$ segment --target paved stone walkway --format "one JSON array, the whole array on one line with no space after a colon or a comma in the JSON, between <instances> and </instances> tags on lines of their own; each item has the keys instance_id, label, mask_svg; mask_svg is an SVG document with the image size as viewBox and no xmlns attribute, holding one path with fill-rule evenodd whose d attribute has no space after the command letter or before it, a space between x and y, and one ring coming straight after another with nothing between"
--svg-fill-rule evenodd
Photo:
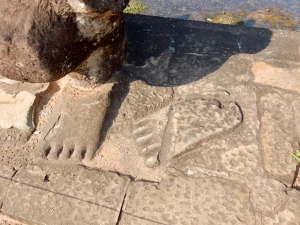
<instances>
[{"instance_id":1,"label":"paved stone walkway","mask_svg":"<svg viewBox=\"0 0 300 225\"><path fill-rule=\"evenodd\" d=\"M124 67L124 75L115 86L111 97L110 116L114 118L106 126L105 139L99 153L92 162L84 162L79 165L71 161L35 160L32 156L35 145L30 146L37 138L30 137L28 143L20 142L17 147L6 146L1 148L0 175L0 212L16 221L0 215L0 223L13 225L26 224L87 224L152 225L242 224L268 225L275 224L300 224L300 181L297 177L297 164L291 154L299 149L300 121L300 33L296 32L239 27L134 15L130 15L126 17L129 44L129 64ZM1 138L3 145L9 140ZM20 152L25 148L28 153ZM32 135L39 136L37 131Z\"/></svg>"}]
</instances>

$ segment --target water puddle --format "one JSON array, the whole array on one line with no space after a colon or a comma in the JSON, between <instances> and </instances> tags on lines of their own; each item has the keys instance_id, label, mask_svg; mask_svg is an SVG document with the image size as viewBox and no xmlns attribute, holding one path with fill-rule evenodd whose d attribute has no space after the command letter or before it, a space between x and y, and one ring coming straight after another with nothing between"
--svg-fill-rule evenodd
<instances>
[{"instance_id":1,"label":"water puddle","mask_svg":"<svg viewBox=\"0 0 300 225\"><path fill-rule=\"evenodd\" d=\"M140 14L158 16L176 18L188 20L194 20L225 24L238 24L246 26L279 29L300 30L300 7L299 0L138 0L146 5L145 9L139 12Z\"/></svg>"}]
</instances>

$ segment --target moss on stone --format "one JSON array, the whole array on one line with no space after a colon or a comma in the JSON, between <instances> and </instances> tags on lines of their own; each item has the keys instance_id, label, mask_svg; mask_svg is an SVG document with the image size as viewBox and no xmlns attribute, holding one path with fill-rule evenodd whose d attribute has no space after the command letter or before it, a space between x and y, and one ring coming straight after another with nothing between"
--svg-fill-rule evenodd
<instances>
[{"instance_id":1,"label":"moss on stone","mask_svg":"<svg viewBox=\"0 0 300 225\"><path fill-rule=\"evenodd\" d=\"M135 14L140 12L146 9L146 4L142 3L144 2L138 2L140 1L132 0L134 1L130 1L128 5L124 10L124 13L130 13Z\"/></svg>"},{"instance_id":2,"label":"moss on stone","mask_svg":"<svg viewBox=\"0 0 300 225\"><path fill-rule=\"evenodd\" d=\"M271 8L269 9L258 10L249 14L247 18L252 19L258 22L261 22L266 23L270 25L274 28L278 28L293 29L296 25L294 20L292 17L290 12L281 10L282 9L276 8Z\"/></svg>"},{"instance_id":3,"label":"moss on stone","mask_svg":"<svg viewBox=\"0 0 300 225\"><path fill-rule=\"evenodd\" d=\"M242 25L244 22L242 16L243 14L240 12L235 13L227 12L223 12L210 16L212 17L207 17L207 21L214 23L222 24L226 24L233 25L238 24Z\"/></svg>"}]
</instances>

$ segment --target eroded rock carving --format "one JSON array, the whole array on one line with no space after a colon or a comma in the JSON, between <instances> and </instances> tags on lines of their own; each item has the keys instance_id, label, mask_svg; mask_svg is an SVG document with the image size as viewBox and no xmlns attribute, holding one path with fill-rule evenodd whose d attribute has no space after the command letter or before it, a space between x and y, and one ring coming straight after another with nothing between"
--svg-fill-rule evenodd
<instances>
[{"instance_id":1,"label":"eroded rock carving","mask_svg":"<svg viewBox=\"0 0 300 225\"><path fill-rule=\"evenodd\" d=\"M0 66L0 74L11 79L22 81L35 82L48 82L57 80L69 73L73 71L80 72L81 75L85 75L84 79L89 79L95 82L105 82L110 78L110 74L115 70L124 59L126 55L124 50L125 46L125 30L123 21L122 10L129 0L107 1L81 0L64 0L52 1L46 0L31 1L5 0L1 2L0 15L0 19L1 23L0 28L0 55L1 59Z\"/></svg>"},{"instance_id":2,"label":"eroded rock carving","mask_svg":"<svg viewBox=\"0 0 300 225\"><path fill-rule=\"evenodd\" d=\"M122 10L128 5L128 0L110 0L106 1L86 0L58 0L54 1L46 0L31 1L5 0L1 2L0 13L0 75L10 79L24 82L40 83L56 81L68 74L71 78L62 90L62 97L58 100L54 110L42 132L42 139L39 143L36 156L48 157L48 159L55 159L59 158L92 159L98 147L100 135L109 100L109 94L113 85L112 75L125 59L127 55L125 29Z\"/></svg>"},{"instance_id":3,"label":"eroded rock carving","mask_svg":"<svg viewBox=\"0 0 300 225\"><path fill-rule=\"evenodd\" d=\"M223 103L217 100L196 99L171 105L165 109L161 110L150 116L138 122L138 128L134 130L134 134L137 135L136 141L140 146L140 154L145 156L145 165L149 167L156 166L160 161L164 164L169 163L171 159L194 149L206 141L209 141L234 130L242 121L242 114L239 108L235 102L225 102Z\"/></svg>"}]
</instances>

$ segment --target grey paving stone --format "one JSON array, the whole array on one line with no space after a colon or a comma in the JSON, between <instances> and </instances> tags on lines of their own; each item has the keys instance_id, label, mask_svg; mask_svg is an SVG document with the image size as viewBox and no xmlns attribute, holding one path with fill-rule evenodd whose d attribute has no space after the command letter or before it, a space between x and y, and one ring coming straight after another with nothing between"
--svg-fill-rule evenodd
<instances>
[{"instance_id":1,"label":"grey paving stone","mask_svg":"<svg viewBox=\"0 0 300 225\"><path fill-rule=\"evenodd\" d=\"M15 174L15 170L11 167L10 167L0 164L0 210L6 196L8 189L9 191L10 183L11 183L10 181L14 174Z\"/></svg>"},{"instance_id":2,"label":"grey paving stone","mask_svg":"<svg viewBox=\"0 0 300 225\"><path fill-rule=\"evenodd\" d=\"M127 187L130 181L128 177L122 177L110 172L105 172L97 170L90 170L79 166L51 168L52 167L28 166L25 168L21 168L14 178L10 189L7 194L10 200L3 202L2 212L18 220L32 224L47 224L51 225L60 224L104 224L116 224Z\"/></svg>"},{"instance_id":3,"label":"grey paving stone","mask_svg":"<svg viewBox=\"0 0 300 225\"><path fill-rule=\"evenodd\" d=\"M135 182L130 185L127 194L120 223L122 225L151 224L166 224L175 225L180 224L184 225L190 224L194 225L203 224L255 224L255 215L249 200L250 194L250 190L247 188L234 182L212 177L201 179L194 179L182 177L171 178L158 184L142 182Z\"/></svg>"}]
</instances>

